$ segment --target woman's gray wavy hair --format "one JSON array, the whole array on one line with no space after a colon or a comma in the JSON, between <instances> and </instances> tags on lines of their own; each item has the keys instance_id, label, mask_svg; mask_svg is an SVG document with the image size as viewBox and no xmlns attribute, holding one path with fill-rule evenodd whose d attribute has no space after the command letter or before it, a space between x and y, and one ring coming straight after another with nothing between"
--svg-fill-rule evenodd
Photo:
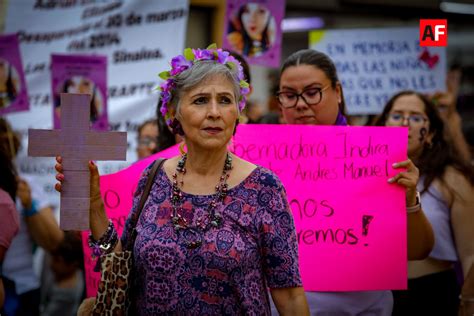
<instances>
[{"instance_id":1,"label":"woman's gray wavy hair","mask_svg":"<svg viewBox=\"0 0 474 316\"><path fill-rule=\"evenodd\" d=\"M193 66L179 74L174 78L175 86L172 92L172 97L170 103L172 107L176 109L176 114L178 114L180 102L183 94L203 83L209 78L216 75L226 77L233 85L235 98L235 102L238 112L240 113L238 104L241 97L237 67L232 69L225 65L212 60L202 60L196 62Z\"/></svg>"}]
</instances>

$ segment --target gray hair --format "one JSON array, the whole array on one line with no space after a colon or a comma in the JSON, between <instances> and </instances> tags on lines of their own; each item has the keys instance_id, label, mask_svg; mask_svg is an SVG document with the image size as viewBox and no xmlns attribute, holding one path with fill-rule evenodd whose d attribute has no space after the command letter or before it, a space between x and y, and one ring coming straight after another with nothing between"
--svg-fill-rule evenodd
<instances>
[{"instance_id":1,"label":"gray hair","mask_svg":"<svg viewBox=\"0 0 474 316\"><path fill-rule=\"evenodd\" d=\"M190 68L177 75L174 80L176 85L172 92L171 104L176 110L177 115L179 112L179 106L183 93L187 92L202 83L210 77L217 75L225 77L233 84L236 106L239 113L240 113L238 104L241 96L240 89L240 81L238 78L238 72L237 68L231 69L227 66L218 62L209 60L202 60L197 62Z\"/></svg>"}]
</instances>

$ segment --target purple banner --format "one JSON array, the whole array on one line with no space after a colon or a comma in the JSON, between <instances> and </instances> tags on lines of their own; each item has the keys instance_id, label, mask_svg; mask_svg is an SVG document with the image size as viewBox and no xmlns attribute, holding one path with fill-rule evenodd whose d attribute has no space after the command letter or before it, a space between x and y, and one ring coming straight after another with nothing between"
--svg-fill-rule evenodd
<instances>
[{"instance_id":1,"label":"purple banner","mask_svg":"<svg viewBox=\"0 0 474 316\"><path fill-rule=\"evenodd\" d=\"M109 129L107 110L107 59L105 56L67 55L52 55L51 67L52 83L53 111L54 129L60 129L60 93L83 93L92 95L90 106L91 110L90 115L91 129L100 131L104 131Z\"/></svg>"},{"instance_id":2,"label":"purple banner","mask_svg":"<svg viewBox=\"0 0 474 316\"><path fill-rule=\"evenodd\" d=\"M281 22L284 16L285 6L285 0L228 0L227 4L223 43L223 48L231 50L243 55L250 64L274 67L279 67L280 61L282 37Z\"/></svg>"},{"instance_id":3,"label":"purple banner","mask_svg":"<svg viewBox=\"0 0 474 316\"><path fill-rule=\"evenodd\" d=\"M0 115L15 112L29 110L29 105L26 84L19 47L18 39L16 34L0 36Z\"/></svg>"}]
</instances>

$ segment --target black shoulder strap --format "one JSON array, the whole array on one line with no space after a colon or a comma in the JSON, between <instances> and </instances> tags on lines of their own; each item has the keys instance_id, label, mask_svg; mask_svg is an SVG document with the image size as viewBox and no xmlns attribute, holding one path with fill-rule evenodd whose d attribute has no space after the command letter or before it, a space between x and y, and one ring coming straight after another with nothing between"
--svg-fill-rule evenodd
<instances>
[{"instance_id":1,"label":"black shoulder strap","mask_svg":"<svg viewBox=\"0 0 474 316\"><path fill-rule=\"evenodd\" d=\"M166 159L161 158L156 160L153 165L149 175L143 192L140 199L138 209L136 214L132 218L136 220L132 223L133 229L131 239L128 245L132 245L135 243L136 233L136 226L141 214L142 210L147 199L157 173L164 163Z\"/></svg>"}]
</instances>

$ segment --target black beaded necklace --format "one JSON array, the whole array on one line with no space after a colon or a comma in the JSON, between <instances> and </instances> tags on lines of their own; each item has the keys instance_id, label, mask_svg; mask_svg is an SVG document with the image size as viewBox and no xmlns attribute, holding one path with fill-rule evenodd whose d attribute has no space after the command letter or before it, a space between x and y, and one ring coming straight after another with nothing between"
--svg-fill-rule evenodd
<instances>
[{"instance_id":1,"label":"black beaded necklace","mask_svg":"<svg viewBox=\"0 0 474 316\"><path fill-rule=\"evenodd\" d=\"M180 181L178 186L178 172L183 178L186 173L185 162L186 164L187 154L185 153L178 162L175 173L173 175L173 180L171 201L173 206L173 211L171 215L172 223L176 232L179 233L181 232L184 238L187 248L192 249L199 248L202 244L202 235L212 228L218 228L222 223L222 216L215 211L218 203L223 201L227 194L228 190L227 180L229 177L232 166L232 157L227 153L223 170L219 182L215 188L216 192L213 197L212 201L210 202L206 212L207 216L196 219L196 226L189 225L186 219L182 215L182 208L181 206L183 193L180 188L183 186L183 180Z\"/></svg>"}]
</instances>

